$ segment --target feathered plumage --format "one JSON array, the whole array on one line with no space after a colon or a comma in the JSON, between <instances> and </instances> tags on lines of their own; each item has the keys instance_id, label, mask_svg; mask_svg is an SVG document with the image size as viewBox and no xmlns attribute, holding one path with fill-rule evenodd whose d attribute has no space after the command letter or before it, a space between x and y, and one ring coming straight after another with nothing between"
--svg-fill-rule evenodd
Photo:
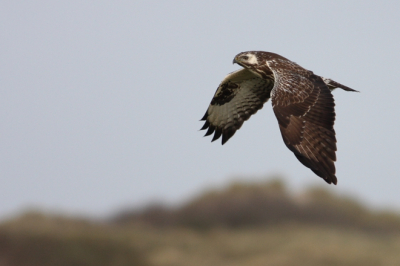
<instances>
[{"instance_id":1,"label":"feathered plumage","mask_svg":"<svg viewBox=\"0 0 400 266\"><path fill-rule=\"evenodd\" d=\"M323 78L287 59L277 54L259 51L242 52L236 56L233 62L242 66L243 68L228 75L220 84L205 114L202 119L205 123L201 130L207 129L205 137L214 133L213 142L222 136L222 144L227 142L250 116L256 113L271 98L273 109L278 121L284 143L295 155L299 161L327 182L337 184L337 179L335 175L336 147L336 141L335 132L333 127L335 119L334 101L331 91L337 87L350 92L354 90L330 79Z\"/></svg>"}]
</instances>

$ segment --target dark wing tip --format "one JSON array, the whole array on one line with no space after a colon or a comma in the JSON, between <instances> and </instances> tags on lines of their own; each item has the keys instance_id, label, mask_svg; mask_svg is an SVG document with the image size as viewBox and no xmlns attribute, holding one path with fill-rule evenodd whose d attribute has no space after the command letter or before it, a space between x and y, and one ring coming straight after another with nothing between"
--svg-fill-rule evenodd
<instances>
[{"instance_id":1,"label":"dark wing tip","mask_svg":"<svg viewBox=\"0 0 400 266\"><path fill-rule=\"evenodd\" d=\"M208 110L207 110L203 117L199 120L202 121L203 121L207 120L208 114Z\"/></svg>"},{"instance_id":2,"label":"dark wing tip","mask_svg":"<svg viewBox=\"0 0 400 266\"><path fill-rule=\"evenodd\" d=\"M328 184L332 184L337 185L337 179L335 175L332 175L329 179L325 179L324 177L324 179Z\"/></svg>"},{"instance_id":3,"label":"dark wing tip","mask_svg":"<svg viewBox=\"0 0 400 266\"><path fill-rule=\"evenodd\" d=\"M224 130L222 137L222 145L223 145L235 134L236 130L233 128L231 127Z\"/></svg>"},{"instance_id":4,"label":"dark wing tip","mask_svg":"<svg viewBox=\"0 0 400 266\"><path fill-rule=\"evenodd\" d=\"M337 179L335 175L335 169L327 169L322 165L319 163L308 158L301 154L297 151L290 145L286 145L294 154L299 161L305 166L314 172L316 175L320 177L329 184L337 184Z\"/></svg>"},{"instance_id":5,"label":"dark wing tip","mask_svg":"<svg viewBox=\"0 0 400 266\"><path fill-rule=\"evenodd\" d=\"M214 126L210 124L206 133L204 136L204 137L207 136L211 135L213 132L214 134L215 128Z\"/></svg>"},{"instance_id":6,"label":"dark wing tip","mask_svg":"<svg viewBox=\"0 0 400 266\"><path fill-rule=\"evenodd\" d=\"M214 135L211 141L212 142L213 142L218 139L219 139L222 134L222 129L218 128L216 128Z\"/></svg>"},{"instance_id":7,"label":"dark wing tip","mask_svg":"<svg viewBox=\"0 0 400 266\"><path fill-rule=\"evenodd\" d=\"M204 130L208 128L210 125L209 121L206 120L206 121L203 126L200 130Z\"/></svg>"},{"instance_id":8,"label":"dark wing tip","mask_svg":"<svg viewBox=\"0 0 400 266\"><path fill-rule=\"evenodd\" d=\"M332 184L337 185L337 176L336 178L335 174L321 175L316 174L319 176L323 178L328 184ZM314 169L313 171L315 172Z\"/></svg>"}]
</instances>

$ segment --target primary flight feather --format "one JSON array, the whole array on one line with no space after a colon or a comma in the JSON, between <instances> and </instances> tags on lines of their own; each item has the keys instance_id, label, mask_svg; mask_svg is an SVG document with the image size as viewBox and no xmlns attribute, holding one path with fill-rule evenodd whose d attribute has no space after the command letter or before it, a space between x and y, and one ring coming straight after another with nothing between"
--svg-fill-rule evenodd
<instances>
[{"instance_id":1,"label":"primary flight feather","mask_svg":"<svg viewBox=\"0 0 400 266\"><path fill-rule=\"evenodd\" d=\"M335 175L336 147L336 141L335 132L333 127L335 118L334 101L331 91L337 87L347 91L356 91L330 79L323 78L287 59L277 54L260 51L241 52L235 56L233 62L238 64L244 68L228 75L220 84L205 114L202 119L205 123L201 130L207 130L205 137L214 133L213 142L222 136L222 144L227 142L250 116L256 113L271 98L273 109L278 122L284 143L292 151L299 161L327 182L337 184L337 179Z\"/></svg>"}]
</instances>

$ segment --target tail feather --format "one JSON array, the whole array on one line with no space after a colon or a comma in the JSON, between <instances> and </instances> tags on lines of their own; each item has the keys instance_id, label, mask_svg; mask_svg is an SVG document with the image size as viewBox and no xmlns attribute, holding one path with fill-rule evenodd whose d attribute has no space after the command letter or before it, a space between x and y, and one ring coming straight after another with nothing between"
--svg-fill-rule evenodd
<instances>
[{"instance_id":1,"label":"tail feather","mask_svg":"<svg viewBox=\"0 0 400 266\"><path fill-rule=\"evenodd\" d=\"M352 89L337 82L330 79L324 78L322 76L322 78L325 83L329 88L331 91L337 88L340 88L346 91L348 91L359 92L359 91Z\"/></svg>"}]
</instances>

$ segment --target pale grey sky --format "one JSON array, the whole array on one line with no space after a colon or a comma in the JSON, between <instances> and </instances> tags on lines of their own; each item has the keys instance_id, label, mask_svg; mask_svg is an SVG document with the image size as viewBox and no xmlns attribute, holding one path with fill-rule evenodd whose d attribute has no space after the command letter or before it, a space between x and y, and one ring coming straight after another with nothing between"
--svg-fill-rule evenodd
<instances>
[{"instance_id":1,"label":"pale grey sky","mask_svg":"<svg viewBox=\"0 0 400 266\"><path fill-rule=\"evenodd\" d=\"M4 1L0 5L0 219L34 206L46 210L102 216L123 206L137 206L156 199L176 204L208 187L221 186L240 176L261 179L275 172L284 175L289 185L296 189L312 184L321 185L339 193L350 193L375 206L387 206L400 209L400 146L399 91L398 86L400 55L400 2L393 1L93 1ZM219 83L226 74L239 68L231 62L237 53L249 50L262 50L278 53L325 77L331 78L362 93L335 92L337 118L335 126L338 140L337 167L338 186L329 186L301 164L284 145L270 103L249 120L225 146L210 142L212 138L203 138L204 132L197 130L203 125L198 120L202 117Z\"/></svg>"}]
</instances>

